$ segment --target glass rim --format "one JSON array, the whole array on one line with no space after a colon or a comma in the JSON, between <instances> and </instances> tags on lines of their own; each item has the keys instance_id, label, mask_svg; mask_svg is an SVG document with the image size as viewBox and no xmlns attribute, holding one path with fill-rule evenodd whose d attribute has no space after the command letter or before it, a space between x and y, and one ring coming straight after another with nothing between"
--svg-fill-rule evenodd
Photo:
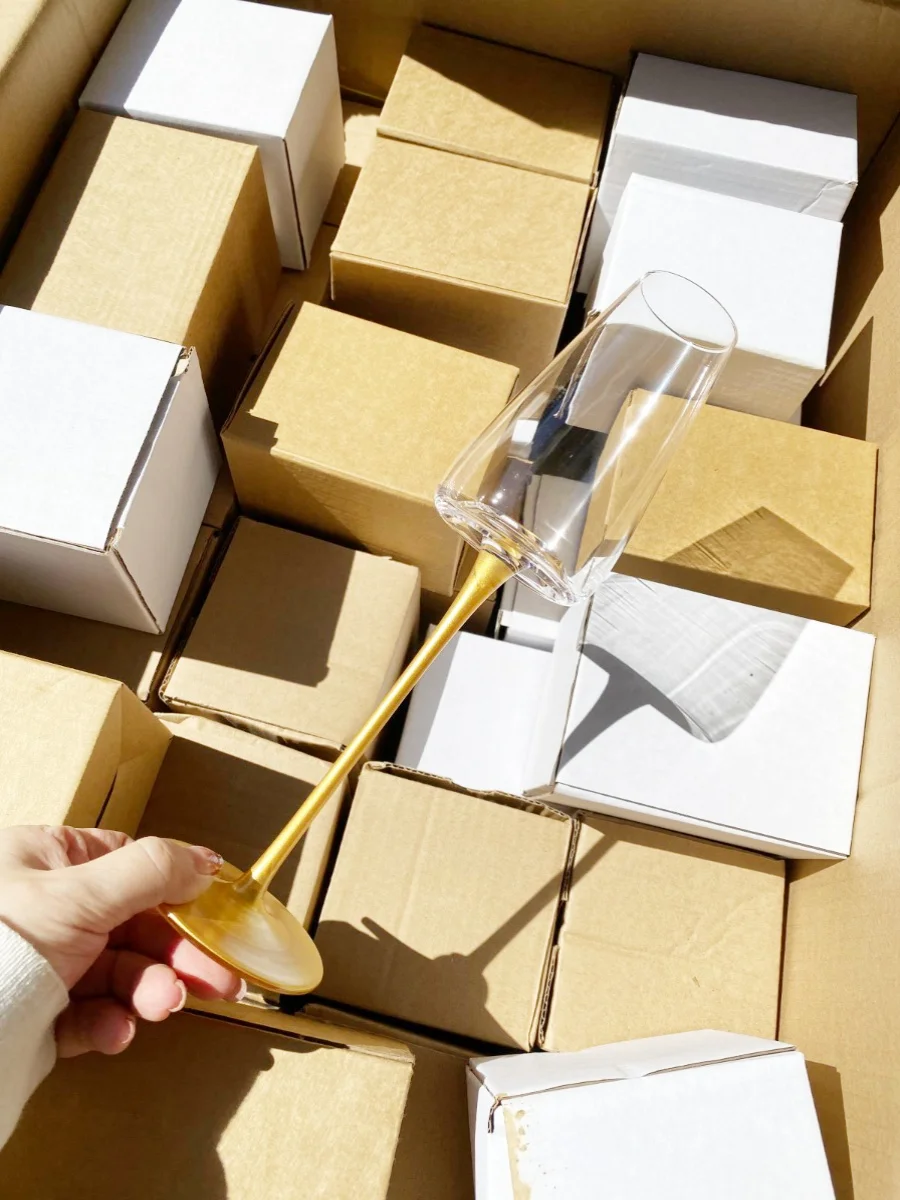
<instances>
[{"instance_id":1,"label":"glass rim","mask_svg":"<svg viewBox=\"0 0 900 1200\"><path fill-rule=\"evenodd\" d=\"M718 355L728 354L736 347L738 335L737 325L730 313L712 292L688 277L679 273L661 268L647 271L633 284L631 290L639 290L642 298L648 309L659 323L670 333L680 341L703 353ZM648 295L645 286L651 279L666 277L677 280L704 294L724 317L731 331L731 339L727 342L716 341L711 343L701 342L678 330L658 312Z\"/></svg>"}]
</instances>

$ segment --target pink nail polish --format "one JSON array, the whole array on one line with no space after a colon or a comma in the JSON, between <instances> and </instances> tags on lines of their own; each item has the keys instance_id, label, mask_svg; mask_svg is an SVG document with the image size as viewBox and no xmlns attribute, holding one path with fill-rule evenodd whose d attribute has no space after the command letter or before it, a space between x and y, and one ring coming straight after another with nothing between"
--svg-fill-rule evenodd
<instances>
[{"instance_id":1,"label":"pink nail polish","mask_svg":"<svg viewBox=\"0 0 900 1200\"><path fill-rule=\"evenodd\" d=\"M203 847L197 847L197 856L202 859L202 869L207 873L211 875L216 875L224 864L224 860L222 856L213 850Z\"/></svg>"}]
</instances>

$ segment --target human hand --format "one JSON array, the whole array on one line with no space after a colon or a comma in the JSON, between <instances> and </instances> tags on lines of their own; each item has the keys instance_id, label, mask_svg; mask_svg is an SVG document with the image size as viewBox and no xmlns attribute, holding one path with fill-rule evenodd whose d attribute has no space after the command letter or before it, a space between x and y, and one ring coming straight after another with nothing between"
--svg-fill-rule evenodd
<instances>
[{"instance_id":1,"label":"human hand","mask_svg":"<svg viewBox=\"0 0 900 1200\"><path fill-rule=\"evenodd\" d=\"M185 903L202 893L223 862L212 850L153 837L133 841L124 834L107 830L38 826L22 826L0 830L0 919L39 951L59 975L70 993L70 1003L58 1019L56 1033L59 1056L66 1057L92 1050L111 1055L123 1051L135 1036L136 1016L156 1023L184 1007L188 990L202 998L239 999L245 988L240 978L202 953L178 934L154 910L159 903Z\"/></svg>"}]
</instances>

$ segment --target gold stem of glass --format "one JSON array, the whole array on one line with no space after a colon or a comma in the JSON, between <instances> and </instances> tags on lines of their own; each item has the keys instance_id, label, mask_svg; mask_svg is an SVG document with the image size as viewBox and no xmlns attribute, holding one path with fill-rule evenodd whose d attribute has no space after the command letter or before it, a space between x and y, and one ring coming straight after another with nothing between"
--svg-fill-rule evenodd
<instances>
[{"instance_id":1,"label":"gold stem of glass","mask_svg":"<svg viewBox=\"0 0 900 1200\"><path fill-rule=\"evenodd\" d=\"M250 898L263 892L317 815L364 755L366 750L441 651L464 624L515 572L493 553L481 551L461 589L443 617L407 667L360 730L335 761L292 818L254 864L235 884L235 889Z\"/></svg>"}]
</instances>

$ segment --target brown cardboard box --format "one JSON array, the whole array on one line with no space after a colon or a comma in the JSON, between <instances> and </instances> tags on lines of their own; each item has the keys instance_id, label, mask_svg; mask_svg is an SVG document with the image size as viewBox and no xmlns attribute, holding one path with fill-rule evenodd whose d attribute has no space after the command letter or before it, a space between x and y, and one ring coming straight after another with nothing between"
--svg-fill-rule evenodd
<instances>
[{"instance_id":1,"label":"brown cardboard box","mask_svg":"<svg viewBox=\"0 0 900 1200\"><path fill-rule=\"evenodd\" d=\"M345 141L345 162L339 175L323 219L326 225L339 226L361 170L375 145L381 108L375 105L344 99L342 103Z\"/></svg>"},{"instance_id":2,"label":"brown cardboard box","mask_svg":"<svg viewBox=\"0 0 900 1200\"><path fill-rule=\"evenodd\" d=\"M875 501L876 447L870 443L709 405L701 412L619 562L619 572L819 620L847 625L869 607Z\"/></svg>"},{"instance_id":3,"label":"brown cardboard box","mask_svg":"<svg viewBox=\"0 0 900 1200\"><path fill-rule=\"evenodd\" d=\"M453 591L462 552L462 539L438 516L433 503L436 488L459 454L506 405L516 380L515 368L314 305L306 305L287 319L223 433L223 443L243 511L283 524L293 525L415 565L422 571L422 587L449 596Z\"/></svg>"},{"instance_id":4,"label":"brown cardboard box","mask_svg":"<svg viewBox=\"0 0 900 1200\"><path fill-rule=\"evenodd\" d=\"M474 1200L474 1189L467 1090L467 1061L479 1051L423 1036L420 1032L363 1018L326 1005L308 1004L303 1008L304 1016L403 1041L415 1058L413 1075L386 1200Z\"/></svg>"},{"instance_id":5,"label":"brown cardboard box","mask_svg":"<svg viewBox=\"0 0 900 1200\"><path fill-rule=\"evenodd\" d=\"M418 615L419 581L415 568L241 517L186 643L167 675L160 693L164 704L174 710L207 715L327 757L333 756L357 731L401 670Z\"/></svg>"},{"instance_id":6,"label":"brown cardboard box","mask_svg":"<svg viewBox=\"0 0 900 1200\"><path fill-rule=\"evenodd\" d=\"M579 66L424 25L413 32L388 94L378 128L379 134L487 160L525 168L590 184L594 182L608 117L612 87L612 77Z\"/></svg>"},{"instance_id":7,"label":"brown cardboard box","mask_svg":"<svg viewBox=\"0 0 900 1200\"><path fill-rule=\"evenodd\" d=\"M250 1004L191 1004L194 1011L179 1014L160 1025L143 1025L128 1052L113 1059L91 1054L61 1062L35 1095L13 1137L0 1154L4 1191L20 1200L261 1200L385 1200L412 1070L412 1056L401 1043Z\"/></svg>"},{"instance_id":8,"label":"brown cardboard box","mask_svg":"<svg viewBox=\"0 0 900 1200\"><path fill-rule=\"evenodd\" d=\"M121 681L143 701L153 707L157 705L159 687L204 583L212 569L220 543L220 533L203 524L193 548L166 630L160 634L153 634L0 600L0 646L3 650Z\"/></svg>"},{"instance_id":9,"label":"brown cardboard box","mask_svg":"<svg viewBox=\"0 0 900 1200\"><path fill-rule=\"evenodd\" d=\"M230 527L237 513L237 501L232 480L227 464L223 463L218 474L203 520L203 525L218 531L222 531Z\"/></svg>"},{"instance_id":10,"label":"brown cardboard box","mask_svg":"<svg viewBox=\"0 0 900 1200\"><path fill-rule=\"evenodd\" d=\"M142 818L139 834L169 837L196 844L210 845L241 870L249 867L283 827L327 769L327 764L318 758L203 717L167 714L158 718L173 735ZM327 805L273 881L272 893L308 926L318 900L345 794L341 788Z\"/></svg>"},{"instance_id":11,"label":"brown cardboard box","mask_svg":"<svg viewBox=\"0 0 900 1200\"><path fill-rule=\"evenodd\" d=\"M49 162L62 123L71 116L78 93L105 41L125 7L125 0L82 0L77 4L62 4L52 0L6 0L0 8L0 128L3 142L0 151L0 262L14 231L15 222L23 214L42 168Z\"/></svg>"},{"instance_id":12,"label":"brown cardboard box","mask_svg":"<svg viewBox=\"0 0 900 1200\"><path fill-rule=\"evenodd\" d=\"M441 780L379 765L366 766L360 777L315 936L326 969L321 996L378 1014L455 1033L464 1038L527 1049L533 1045L541 1014L555 925L573 831L573 821L556 812L508 798L482 796L455 789Z\"/></svg>"},{"instance_id":13,"label":"brown cardboard box","mask_svg":"<svg viewBox=\"0 0 900 1200\"><path fill-rule=\"evenodd\" d=\"M703 1028L724 1029L770 1039L776 1034L784 909L785 867L778 859L601 817L586 816L579 830L577 854L560 930L548 1022L540 1044L549 1051L572 1051L613 1042Z\"/></svg>"},{"instance_id":14,"label":"brown cardboard box","mask_svg":"<svg viewBox=\"0 0 900 1200\"><path fill-rule=\"evenodd\" d=\"M265 323L268 341L288 310L307 302L325 306L330 305L330 249L337 231L331 226L323 225L314 243L309 267L303 271L282 269L279 284Z\"/></svg>"},{"instance_id":15,"label":"brown cardboard box","mask_svg":"<svg viewBox=\"0 0 900 1200\"><path fill-rule=\"evenodd\" d=\"M519 367L521 385L527 383L553 358L571 292L590 191L584 184L380 137L359 178L332 248L332 296L336 308Z\"/></svg>"},{"instance_id":16,"label":"brown cardboard box","mask_svg":"<svg viewBox=\"0 0 900 1200\"><path fill-rule=\"evenodd\" d=\"M78 827L100 826L134 834L171 735L122 683L0 651L0 826L27 824L66 824Z\"/></svg>"},{"instance_id":17,"label":"brown cardboard box","mask_svg":"<svg viewBox=\"0 0 900 1200\"><path fill-rule=\"evenodd\" d=\"M264 334L263 324L278 283L279 261L257 147L84 110L78 116L0 276L0 302L196 347L213 413L223 417Z\"/></svg>"}]
</instances>

